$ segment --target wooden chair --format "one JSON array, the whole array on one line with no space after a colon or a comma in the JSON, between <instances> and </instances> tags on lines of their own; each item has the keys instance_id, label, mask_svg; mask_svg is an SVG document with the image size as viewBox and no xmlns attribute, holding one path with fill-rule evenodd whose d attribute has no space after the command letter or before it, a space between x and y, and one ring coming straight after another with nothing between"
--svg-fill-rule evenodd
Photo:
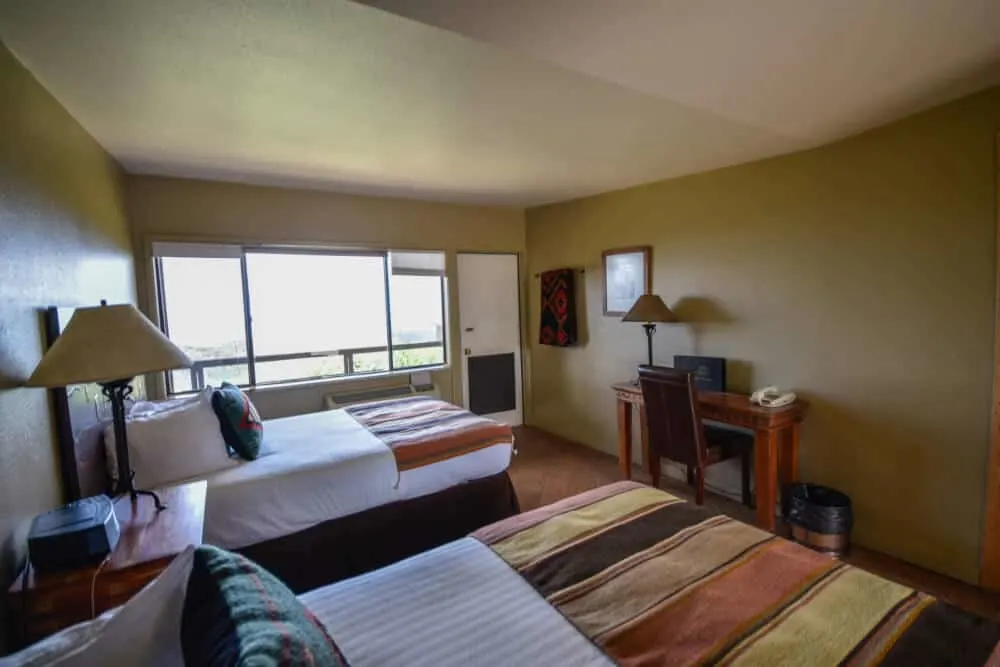
<instances>
[{"instance_id":1,"label":"wooden chair","mask_svg":"<svg viewBox=\"0 0 1000 667\"><path fill-rule=\"evenodd\" d=\"M750 487L750 475L754 438L749 434L703 424L700 417L695 380L691 373L670 368L643 365L638 368L644 404L647 434L650 452L650 470L655 486L659 483L661 457L686 465L688 483L696 485L696 504L701 505L704 501L704 471L707 466L725 460L740 457L742 465L742 500L745 505L752 506Z\"/></svg>"}]
</instances>

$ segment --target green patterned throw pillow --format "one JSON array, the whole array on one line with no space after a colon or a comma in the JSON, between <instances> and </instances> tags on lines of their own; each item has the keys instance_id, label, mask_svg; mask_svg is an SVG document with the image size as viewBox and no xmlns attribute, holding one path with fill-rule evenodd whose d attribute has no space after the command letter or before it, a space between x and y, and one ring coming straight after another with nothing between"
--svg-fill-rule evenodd
<instances>
[{"instance_id":1,"label":"green patterned throw pillow","mask_svg":"<svg viewBox=\"0 0 1000 667\"><path fill-rule=\"evenodd\" d=\"M186 667L227 667L235 665L345 667L349 664L324 627L285 585L269 572L243 556L209 546L195 549L187 586L181 620L181 646Z\"/></svg>"},{"instance_id":2,"label":"green patterned throw pillow","mask_svg":"<svg viewBox=\"0 0 1000 667\"><path fill-rule=\"evenodd\" d=\"M255 460L259 454L263 433L263 426L258 412L246 393L230 383L224 382L212 395L212 407L219 419L222 436L228 447L242 458L248 460Z\"/></svg>"}]
</instances>

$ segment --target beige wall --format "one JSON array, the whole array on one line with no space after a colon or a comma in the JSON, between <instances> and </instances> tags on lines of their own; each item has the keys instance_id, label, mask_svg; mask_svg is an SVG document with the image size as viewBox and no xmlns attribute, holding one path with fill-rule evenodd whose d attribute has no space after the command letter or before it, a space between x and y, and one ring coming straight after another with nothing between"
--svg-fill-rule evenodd
<instances>
[{"instance_id":1,"label":"beige wall","mask_svg":"<svg viewBox=\"0 0 1000 667\"><path fill-rule=\"evenodd\" d=\"M456 251L524 253L525 246L524 212L515 209L455 205L215 182L129 175L127 185L128 210L134 229L142 305L151 313L151 267L147 260L150 241L167 239L224 241L267 244L310 244L405 249L447 250L447 269L450 289L449 360L458 360L460 354L457 306ZM321 409L323 395L331 391L331 384L256 392L255 401L266 419ZM433 374L443 398L461 402L461 375L448 369ZM406 380L351 381L350 389ZM346 386L340 381L338 391Z\"/></svg>"},{"instance_id":2,"label":"beige wall","mask_svg":"<svg viewBox=\"0 0 1000 667\"><path fill-rule=\"evenodd\" d=\"M583 343L573 350L531 346L535 424L611 453L616 448L616 420L610 382L628 379L645 354L642 328L601 316L601 250L647 244L654 246L654 288L687 323L661 326L655 341L656 360L669 364L674 353L696 353L728 357L735 390L773 383L796 391L812 403L802 434L802 477L844 489L856 502L856 540L870 547L967 580L977 578L993 357L995 181L994 135L1000 125L1000 87L839 143L798 154L527 211L529 272L564 266L586 267ZM531 330L538 328L538 286L530 291Z\"/></svg>"},{"instance_id":3,"label":"beige wall","mask_svg":"<svg viewBox=\"0 0 1000 667\"><path fill-rule=\"evenodd\" d=\"M121 171L108 155L0 44L0 174L0 539L5 539L28 518L61 503L60 481L47 392L19 387L44 354L40 310L47 306L95 305L102 297L112 302L134 301L135 287L130 236L124 211ZM7 580L10 557L0 560L0 586Z\"/></svg>"}]
</instances>

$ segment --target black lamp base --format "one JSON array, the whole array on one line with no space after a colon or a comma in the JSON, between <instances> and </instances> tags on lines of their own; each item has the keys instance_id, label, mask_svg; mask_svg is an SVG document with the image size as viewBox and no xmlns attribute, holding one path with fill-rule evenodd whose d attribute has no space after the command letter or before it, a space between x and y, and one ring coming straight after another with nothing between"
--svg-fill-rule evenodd
<instances>
[{"instance_id":1,"label":"black lamp base","mask_svg":"<svg viewBox=\"0 0 1000 667\"><path fill-rule=\"evenodd\" d=\"M647 337L648 361L648 365L653 366L653 335L656 330L656 324L647 322L642 325L645 330Z\"/></svg>"},{"instance_id":2,"label":"black lamp base","mask_svg":"<svg viewBox=\"0 0 1000 667\"><path fill-rule=\"evenodd\" d=\"M116 493L122 495L128 494L133 502L137 502L139 494L152 497L157 512L167 508L153 491L136 489L134 485L134 473L131 469L129 462L125 413L125 401L132 393L131 379L124 379L104 383L100 383L104 396L108 398L112 407L113 425L115 436L115 449L118 471L118 479Z\"/></svg>"},{"instance_id":3,"label":"black lamp base","mask_svg":"<svg viewBox=\"0 0 1000 667\"><path fill-rule=\"evenodd\" d=\"M134 488L129 492L133 501L137 501L139 495L145 495L151 497L154 502L155 510L160 511L166 509L166 507L155 492L147 490L135 489Z\"/></svg>"}]
</instances>

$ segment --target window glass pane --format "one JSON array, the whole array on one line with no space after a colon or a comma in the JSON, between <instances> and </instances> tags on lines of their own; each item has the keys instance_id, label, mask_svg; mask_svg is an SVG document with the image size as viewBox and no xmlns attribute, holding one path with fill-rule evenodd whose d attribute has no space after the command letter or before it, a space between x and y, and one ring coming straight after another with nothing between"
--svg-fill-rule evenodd
<instances>
[{"instance_id":1,"label":"window glass pane","mask_svg":"<svg viewBox=\"0 0 1000 667\"><path fill-rule=\"evenodd\" d=\"M442 278L435 276L424 276L394 275L391 279L391 300L392 334L394 345L415 343L444 342L443 327Z\"/></svg>"},{"instance_id":2,"label":"window glass pane","mask_svg":"<svg viewBox=\"0 0 1000 667\"><path fill-rule=\"evenodd\" d=\"M393 344L407 347L393 350L393 369L400 369L445 363L445 349L443 290L443 278L438 276L404 275L393 275L390 280L391 294L391 320ZM434 343L430 345L410 348L417 343Z\"/></svg>"},{"instance_id":3,"label":"window glass pane","mask_svg":"<svg viewBox=\"0 0 1000 667\"><path fill-rule=\"evenodd\" d=\"M247 269L258 382L294 380L341 374L347 371L341 356L305 357L316 353L340 351L348 352L356 348L388 348L387 333L384 257L267 252L247 254ZM354 370L359 373L359 363L368 371L388 369L387 351L370 356L354 355ZM281 363L293 359L300 363Z\"/></svg>"},{"instance_id":4,"label":"window glass pane","mask_svg":"<svg viewBox=\"0 0 1000 667\"><path fill-rule=\"evenodd\" d=\"M165 327L168 337L191 357L195 364L192 368L170 372L171 389L174 393L199 389L207 385L217 386L223 381L246 385L249 381L246 348L240 258L178 257L164 257L160 259L161 273L160 289L165 312Z\"/></svg>"},{"instance_id":5,"label":"window glass pane","mask_svg":"<svg viewBox=\"0 0 1000 667\"><path fill-rule=\"evenodd\" d=\"M389 370L388 359L388 351L381 352L366 352L353 354L353 373L369 373Z\"/></svg>"},{"instance_id":6,"label":"window glass pane","mask_svg":"<svg viewBox=\"0 0 1000 667\"><path fill-rule=\"evenodd\" d=\"M256 379L258 383L268 383L285 381L289 379L296 379L340 376L344 374L343 355L331 355L272 361L256 361Z\"/></svg>"},{"instance_id":7,"label":"window glass pane","mask_svg":"<svg viewBox=\"0 0 1000 667\"><path fill-rule=\"evenodd\" d=\"M402 349L404 350L394 349L393 354L393 360L394 368L398 369L444 364L444 345L437 345L434 346Z\"/></svg>"}]
</instances>

